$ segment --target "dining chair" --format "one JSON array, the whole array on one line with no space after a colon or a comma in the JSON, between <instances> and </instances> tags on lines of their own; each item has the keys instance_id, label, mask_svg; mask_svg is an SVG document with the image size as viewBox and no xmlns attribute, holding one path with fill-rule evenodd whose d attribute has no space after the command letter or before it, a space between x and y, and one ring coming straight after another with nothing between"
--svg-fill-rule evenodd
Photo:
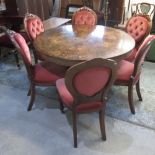
<instances>
[{"instance_id":1,"label":"dining chair","mask_svg":"<svg viewBox=\"0 0 155 155\"><path fill-rule=\"evenodd\" d=\"M126 59L128 61L133 62L135 61L135 57L137 53L139 47L143 41L150 33L152 25L151 19L147 16L143 15L135 15L131 17L128 21L126 25L126 32L134 38L136 44L134 49L133 49L129 55Z\"/></svg>"},{"instance_id":2,"label":"dining chair","mask_svg":"<svg viewBox=\"0 0 155 155\"><path fill-rule=\"evenodd\" d=\"M131 14L134 15L136 14L147 15L151 18L152 14L153 15L155 11L155 5L150 3L143 2L141 3L133 3L131 6Z\"/></svg>"},{"instance_id":3,"label":"dining chair","mask_svg":"<svg viewBox=\"0 0 155 155\"><path fill-rule=\"evenodd\" d=\"M95 12L91 9L85 6L83 7L82 7L78 9L76 10L78 11L75 11L72 17L72 25L88 25L93 26L97 24L97 17Z\"/></svg>"},{"instance_id":4,"label":"dining chair","mask_svg":"<svg viewBox=\"0 0 155 155\"><path fill-rule=\"evenodd\" d=\"M27 13L26 15L25 13L24 22L24 26L25 30L27 33L31 41L31 46L33 42L33 41L37 36L43 32L44 32L44 26L42 21L38 16L31 13ZM40 59L42 60L37 53L33 47L32 45L32 47L35 61L35 63L37 63L39 58Z\"/></svg>"},{"instance_id":5,"label":"dining chair","mask_svg":"<svg viewBox=\"0 0 155 155\"><path fill-rule=\"evenodd\" d=\"M55 67L53 63L53 66L51 66L51 64L45 62L41 62L33 65L31 56L29 48L25 40L20 34L10 30L7 30L7 32L12 42L16 48L20 53L24 62L27 72L29 81L30 83L30 87L28 92L28 96L31 96L29 106L28 105L28 110L29 112L32 108L35 98L36 92L35 87L38 86L52 86L56 84L56 80L60 79L60 78L64 77L64 76L66 69L62 68L61 72L60 69L57 64Z\"/></svg>"},{"instance_id":6,"label":"dining chair","mask_svg":"<svg viewBox=\"0 0 155 155\"><path fill-rule=\"evenodd\" d=\"M23 17L19 16L8 16L2 17L4 16L0 17L0 29L1 33L0 38L0 55L2 52L2 48L5 48L9 49L9 53L13 53L14 54L17 67L20 69L20 65L18 55L18 53L8 36L5 29L10 28L17 31L24 37L27 43L31 42L30 41L29 38L26 33L27 32L22 31L21 27L23 23ZM5 51L7 51L6 49Z\"/></svg>"},{"instance_id":7,"label":"dining chair","mask_svg":"<svg viewBox=\"0 0 155 155\"><path fill-rule=\"evenodd\" d=\"M100 58L97 58L77 64L68 69L65 75L65 78L57 80L56 83L56 87L61 100L60 105L60 109L63 113L64 111L64 104L72 113L73 134L74 140L74 147L77 147L77 114L82 113L99 112L99 116L100 128L103 141L104 140L106 140L105 127L104 117L108 91L111 87L113 83L114 82L117 64L115 61L111 60L105 60Z\"/></svg>"},{"instance_id":8,"label":"dining chair","mask_svg":"<svg viewBox=\"0 0 155 155\"><path fill-rule=\"evenodd\" d=\"M146 38L143 42L139 48L136 56L135 59L134 63L124 60L120 61L118 65L117 75L116 76L116 80L114 84L116 85L123 86L127 86L128 88L128 100L130 109L132 114L135 114L135 108L133 102L133 89L135 85L136 87L136 91L140 102L141 100L142 102L142 96L140 90L140 78L141 74L142 66L144 62L145 57L150 48L151 43L154 39L155 41L155 35L150 35L146 37Z\"/></svg>"}]
</instances>

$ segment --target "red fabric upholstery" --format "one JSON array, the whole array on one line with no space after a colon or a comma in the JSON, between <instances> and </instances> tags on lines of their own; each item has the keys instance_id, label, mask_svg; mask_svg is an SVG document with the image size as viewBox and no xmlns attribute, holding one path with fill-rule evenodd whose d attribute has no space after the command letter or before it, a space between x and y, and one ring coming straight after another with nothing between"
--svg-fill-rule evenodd
<instances>
[{"instance_id":1,"label":"red fabric upholstery","mask_svg":"<svg viewBox=\"0 0 155 155\"><path fill-rule=\"evenodd\" d=\"M88 25L93 26L91 25L96 25L97 21L97 16L95 12L89 8L85 6L85 7L80 8L73 14L72 19L72 24L75 25Z\"/></svg>"},{"instance_id":2,"label":"red fabric upholstery","mask_svg":"<svg viewBox=\"0 0 155 155\"><path fill-rule=\"evenodd\" d=\"M106 68L92 68L88 69L78 73L78 76L77 74L74 80L75 87L79 93L83 94L84 95L91 96L93 95L106 85L107 81L108 81L109 77L110 70Z\"/></svg>"},{"instance_id":3,"label":"red fabric upholstery","mask_svg":"<svg viewBox=\"0 0 155 155\"><path fill-rule=\"evenodd\" d=\"M31 38L34 39L38 36L36 35L38 35L43 32L44 32L44 27L42 21L39 19L33 18L29 18L31 19L28 19L27 23L27 27L28 33L29 33Z\"/></svg>"},{"instance_id":4,"label":"red fabric upholstery","mask_svg":"<svg viewBox=\"0 0 155 155\"><path fill-rule=\"evenodd\" d=\"M142 40L146 34L148 29L148 20L144 17L138 16L134 16L136 17L132 17L128 22L127 27L127 32L134 38L136 42L138 42Z\"/></svg>"},{"instance_id":5,"label":"red fabric upholstery","mask_svg":"<svg viewBox=\"0 0 155 155\"><path fill-rule=\"evenodd\" d=\"M73 103L73 98L72 96L66 87L64 79L60 79L56 81L56 83L57 89L61 98L63 102L64 103L69 107L71 107ZM95 101L97 102L92 102L81 104L80 104L76 110L78 111L76 112L85 112L93 110L96 110L102 107L102 103L100 102L99 102Z\"/></svg>"},{"instance_id":6,"label":"red fabric upholstery","mask_svg":"<svg viewBox=\"0 0 155 155\"><path fill-rule=\"evenodd\" d=\"M19 44L16 46L21 46L18 48L20 48L22 53L21 53L23 56L25 60L28 64L32 64L32 59L30 53L29 48L24 38L18 33L17 32L14 36L15 41Z\"/></svg>"},{"instance_id":7,"label":"red fabric upholstery","mask_svg":"<svg viewBox=\"0 0 155 155\"><path fill-rule=\"evenodd\" d=\"M117 82L122 81L126 82L127 80L128 82L133 72L134 68L134 64L125 60L123 60L119 62L117 72L116 80Z\"/></svg>"},{"instance_id":8,"label":"red fabric upholstery","mask_svg":"<svg viewBox=\"0 0 155 155\"><path fill-rule=\"evenodd\" d=\"M86 10L82 10L78 12L77 11L74 17L75 21L74 22L75 25L96 25L96 19L94 15L90 12Z\"/></svg>"},{"instance_id":9,"label":"red fabric upholstery","mask_svg":"<svg viewBox=\"0 0 155 155\"><path fill-rule=\"evenodd\" d=\"M61 78L63 77L61 76L57 76L59 75L53 74L53 73L48 71L48 69L47 69L40 64L36 64L34 67L34 81L38 83L51 83L55 85L55 81Z\"/></svg>"},{"instance_id":10,"label":"red fabric upholstery","mask_svg":"<svg viewBox=\"0 0 155 155\"><path fill-rule=\"evenodd\" d=\"M73 97L72 96L68 90L65 84L65 82L64 78L62 79L60 79L56 81L56 83L57 89L61 98L63 102L64 103L68 105L72 105L73 101Z\"/></svg>"}]
</instances>

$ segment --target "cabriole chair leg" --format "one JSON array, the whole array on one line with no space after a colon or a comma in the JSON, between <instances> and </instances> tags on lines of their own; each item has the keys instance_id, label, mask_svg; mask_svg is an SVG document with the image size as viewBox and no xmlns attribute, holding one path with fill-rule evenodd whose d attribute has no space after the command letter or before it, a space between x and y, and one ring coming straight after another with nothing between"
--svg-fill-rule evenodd
<instances>
[{"instance_id":1,"label":"cabriole chair leg","mask_svg":"<svg viewBox=\"0 0 155 155\"><path fill-rule=\"evenodd\" d=\"M138 82L136 84L136 91L140 102L141 100L142 102L142 96L141 95L140 88L139 79Z\"/></svg>"},{"instance_id":2,"label":"cabriole chair leg","mask_svg":"<svg viewBox=\"0 0 155 155\"><path fill-rule=\"evenodd\" d=\"M128 100L130 108L132 114L135 114L135 109L133 103L133 85L129 86L128 87Z\"/></svg>"},{"instance_id":3,"label":"cabriole chair leg","mask_svg":"<svg viewBox=\"0 0 155 155\"><path fill-rule=\"evenodd\" d=\"M35 85L31 86L31 97L29 105L27 110L30 111L31 111L35 98L35 86L33 86Z\"/></svg>"},{"instance_id":4,"label":"cabriole chair leg","mask_svg":"<svg viewBox=\"0 0 155 155\"><path fill-rule=\"evenodd\" d=\"M14 55L16 62L16 66L17 64L18 69L20 69L20 65L19 61L18 52L16 51L14 51Z\"/></svg>"},{"instance_id":5,"label":"cabriole chair leg","mask_svg":"<svg viewBox=\"0 0 155 155\"><path fill-rule=\"evenodd\" d=\"M74 147L77 148L77 116L76 112L72 111L72 117L73 129L73 133L74 143Z\"/></svg>"},{"instance_id":6,"label":"cabriole chair leg","mask_svg":"<svg viewBox=\"0 0 155 155\"><path fill-rule=\"evenodd\" d=\"M104 113L103 108L100 112L99 110L99 120L101 133L102 139L103 140L105 141L106 139L105 126Z\"/></svg>"}]
</instances>

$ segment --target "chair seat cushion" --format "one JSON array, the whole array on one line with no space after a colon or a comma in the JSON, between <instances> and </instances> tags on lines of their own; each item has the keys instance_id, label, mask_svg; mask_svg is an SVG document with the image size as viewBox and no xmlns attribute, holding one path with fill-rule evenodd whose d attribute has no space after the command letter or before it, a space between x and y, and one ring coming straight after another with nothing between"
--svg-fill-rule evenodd
<instances>
[{"instance_id":1,"label":"chair seat cushion","mask_svg":"<svg viewBox=\"0 0 155 155\"><path fill-rule=\"evenodd\" d=\"M64 77L64 73L60 74L62 75L58 74L57 74L51 70L54 70L54 68L51 64L51 68L53 69L50 69L50 64L47 68L44 64L41 63L40 64L36 64L34 67L34 78L35 82L40 83L47 84L45 83L50 84L54 84L55 86L55 82L56 80L61 78Z\"/></svg>"},{"instance_id":2,"label":"chair seat cushion","mask_svg":"<svg viewBox=\"0 0 155 155\"><path fill-rule=\"evenodd\" d=\"M65 84L65 82L64 78L62 79L60 79L56 81L56 86L59 93L60 97L62 101L67 107L71 108L73 104L74 99L73 98L73 97L68 90ZM94 111L100 109L102 107L102 103L98 101L94 102L92 102L80 104L77 108L77 112L85 112Z\"/></svg>"},{"instance_id":3,"label":"chair seat cushion","mask_svg":"<svg viewBox=\"0 0 155 155\"><path fill-rule=\"evenodd\" d=\"M119 62L118 66L116 79L115 84L119 83L123 83L124 81L124 83L128 82L133 72L134 68L134 64L128 61L124 60L123 60Z\"/></svg>"}]
</instances>

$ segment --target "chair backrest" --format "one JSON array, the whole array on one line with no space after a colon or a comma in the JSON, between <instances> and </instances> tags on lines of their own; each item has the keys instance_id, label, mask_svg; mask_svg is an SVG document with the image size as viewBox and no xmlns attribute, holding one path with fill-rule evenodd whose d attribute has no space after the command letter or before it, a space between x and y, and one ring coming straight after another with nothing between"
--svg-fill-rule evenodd
<instances>
[{"instance_id":1,"label":"chair backrest","mask_svg":"<svg viewBox=\"0 0 155 155\"><path fill-rule=\"evenodd\" d=\"M150 48L151 44L152 41L155 40L155 35L150 35L146 37L146 38L141 45L138 50L137 53L134 64L134 70L132 76L133 78L134 76L134 79L139 79L135 77L138 77L139 76L141 72L142 66L144 62L146 55L148 52Z\"/></svg>"},{"instance_id":2,"label":"chair backrest","mask_svg":"<svg viewBox=\"0 0 155 155\"><path fill-rule=\"evenodd\" d=\"M136 16L132 16L128 21L126 25L126 32L132 36L135 40L136 44L136 47L138 47L150 32L151 31L152 23L150 19L151 18L146 17L148 16L138 15L134 15Z\"/></svg>"},{"instance_id":3,"label":"chair backrest","mask_svg":"<svg viewBox=\"0 0 155 155\"><path fill-rule=\"evenodd\" d=\"M40 33L44 32L44 26L42 20L37 16L33 14L27 13L24 18L24 26L27 33L31 40L32 42Z\"/></svg>"},{"instance_id":4,"label":"chair backrest","mask_svg":"<svg viewBox=\"0 0 155 155\"><path fill-rule=\"evenodd\" d=\"M95 12L91 9L85 6L80 8L73 14L72 19L72 24L75 25L91 25L93 26L97 24L97 16Z\"/></svg>"},{"instance_id":5,"label":"chair backrest","mask_svg":"<svg viewBox=\"0 0 155 155\"><path fill-rule=\"evenodd\" d=\"M72 95L74 99L74 105L72 106L76 106L79 104L86 102L97 101L101 101L105 100L106 94L109 89L113 83L115 78L116 70L117 63L115 61L111 60L107 60L99 58L96 58L89 61L86 61L73 66L68 70L65 76L65 80L66 86Z\"/></svg>"},{"instance_id":6,"label":"chair backrest","mask_svg":"<svg viewBox=\"0 0 155 155\"><path fill-rule=\"evenodd\" d=\"M7 32L7 34L11 40L13 44L21 55L27 70L29 78L33 78L32 75L32 69L33 71L32 63L32 59L29 48L24 38L18 33L17 33L14 31L8 29Z\"/></svg>"},{"instance_id":7,"label":"chair backrest","mask_svg":"<svg viewBox=\"0 0 155 155\"><path fill-rule=\"evenodd\" d=\"M148 15L150 18L152 16L155 11L155 5L153 4L148 3L144 2L140 3L134 4L131 5L131 11L132 15L135 14Z\"/></svg>"}]
</instances>

